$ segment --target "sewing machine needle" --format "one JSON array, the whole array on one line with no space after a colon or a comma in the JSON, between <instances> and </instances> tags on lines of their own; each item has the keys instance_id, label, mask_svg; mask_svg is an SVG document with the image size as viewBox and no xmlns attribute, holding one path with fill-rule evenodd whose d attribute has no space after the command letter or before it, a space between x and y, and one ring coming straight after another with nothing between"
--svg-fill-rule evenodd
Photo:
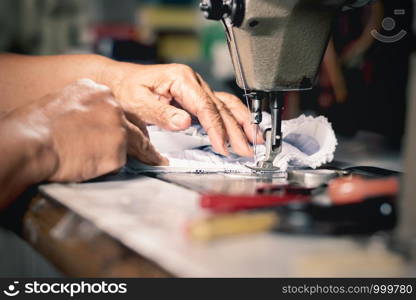
<instances>
[{"instance_id":1,"label":"sewing machine needle","mask_svg":"<svg viewBox=\"0 0 416 300\"><path fill-rule=\"evenodd\" d=\"M257 132L258 134L257 125L255 124L253 124L253 132L254 130L253 134L254 138L253 144L254 152L254 162L256 165L257 161Z\"/></svg>"}]
</instances>

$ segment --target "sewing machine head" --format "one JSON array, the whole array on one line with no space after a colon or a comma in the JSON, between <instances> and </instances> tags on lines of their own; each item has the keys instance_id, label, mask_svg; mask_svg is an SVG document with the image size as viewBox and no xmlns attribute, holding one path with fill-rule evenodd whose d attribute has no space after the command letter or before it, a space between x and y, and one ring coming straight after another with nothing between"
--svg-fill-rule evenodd
<instances>
[{"instance_id":1,"label":"sewing machine head","mask_svg":"<svg viewBox=\"0 0 416 300\"><path fill-rule=\"evenodd\" d=\"M252 122L258 125L261 121L261 101L265 99L269 100L272 117L272 128L270 134L266 133L266 146L269 154L264 161L257 164L258 170L273 169L272 165L274 158L281 150L281 134L280 129L282 105L279 100L276 92L294 90L305 90L313 87L330 35L332 22L336 16L343 7L348 7L362 6L371 0L202 0L200 7L207 19L221 20L225 27L230 52L238 84L252 101L251 109L252 113Z\"/></svg>"}]
</instances>

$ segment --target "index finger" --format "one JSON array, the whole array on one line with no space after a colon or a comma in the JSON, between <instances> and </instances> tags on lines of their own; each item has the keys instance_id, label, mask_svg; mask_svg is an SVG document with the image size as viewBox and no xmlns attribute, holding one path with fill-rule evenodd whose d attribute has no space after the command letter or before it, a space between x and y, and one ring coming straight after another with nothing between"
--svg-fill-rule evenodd
<instances>
[{"instance_id":1,"label":"index finger","mask_svg":"<svg viewBox=\"0 0 416 300\"><path fill-rule=\"evenodd\" d=\"M224 155L228 155L227 144L227 135L221 115L210 96L202 87L197 77L194 73L193 76L188 75L182 80L173 84L171 88L171 93L174 98L178 102L188 111L196 116L207 133L214 148L218 152Z\"/></svg>"},{"instance_id":2,"label":"index finger","mask_svg":"<svg viewBox=\"0 0 416 300\"><path fill-rule=\"evenodd\" d=\"M260 144L264 143L263 136L260 129L258 125L252 124L251 119L251 115L249 110L247 106L243 104L243 102L237 97L231 94L223 92L215 92L215 94L224 104L230 111L243 129L245 133L251 142L255 142Z\"/></svg>"}]
</instances>

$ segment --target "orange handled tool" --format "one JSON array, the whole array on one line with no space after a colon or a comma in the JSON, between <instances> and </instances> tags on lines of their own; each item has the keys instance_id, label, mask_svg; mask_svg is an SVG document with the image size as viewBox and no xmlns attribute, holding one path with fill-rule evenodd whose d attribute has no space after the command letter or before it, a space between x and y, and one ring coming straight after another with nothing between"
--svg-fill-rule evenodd
<instances>
[{"instance_id":1,"label":"orange handled tool","mask_svg":"<svg viewBox=\"0 0 416 300\"><path fill-rule=\"evenodd\" d=\"M328 194L333 203L341 205L355 203L363 201L365 199L380 196L393 196L398 194L399 188L399 179L396 177L392 177L377 179L366 179L356 176L334 179L329 183L328 190Z\"/></svg>"}]
</instances>

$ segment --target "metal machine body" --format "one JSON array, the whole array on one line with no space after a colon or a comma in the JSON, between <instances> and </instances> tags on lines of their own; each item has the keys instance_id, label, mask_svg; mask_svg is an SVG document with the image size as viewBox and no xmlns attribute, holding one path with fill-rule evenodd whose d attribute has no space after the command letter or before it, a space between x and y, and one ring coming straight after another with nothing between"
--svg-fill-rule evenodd
<instances>
[{"instance_id":1,"label":"metal machine body","mask_svg":"<svg viewBox=\"0 0 416 300\"><path fill-rule=\"evenodd\" d=\"M245 91L247 103L251 101L252 121L253 125L261 123L261 101L269 100L272 119L272 128L265 133L266 143L266 156L264 160L258 162L253 169L260 171L274 171L273 161L280 152L282 143L281 122L281 115L283 106L278 96L279 91L303 90L311 89L315 81L330 35L332 22L342 8L366 5L371 0L202 0L200 7L207 19L222 20L226 31L229 48L236 75L237 84Z\"/></svg>"}]
</instances>

